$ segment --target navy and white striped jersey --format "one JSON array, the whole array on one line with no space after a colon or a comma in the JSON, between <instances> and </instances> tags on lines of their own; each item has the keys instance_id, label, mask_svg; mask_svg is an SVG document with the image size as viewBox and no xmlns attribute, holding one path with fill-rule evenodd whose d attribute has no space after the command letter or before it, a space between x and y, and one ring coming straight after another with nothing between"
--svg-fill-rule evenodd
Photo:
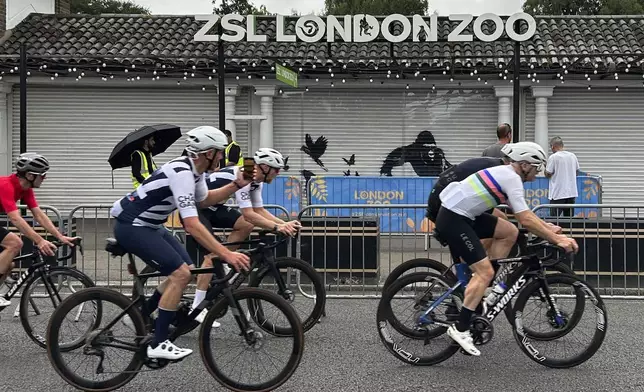
<instances>
[{"instance_id":1,"label":"navy and white striped jersey","mask_svg":"<svg viewBox=\"0 0 644 392\"><path fill-rule=\"evenodd\" d=\"M263 202L262 195L263 183L259 183L251 182L251 183L240 189L235 192L235 196L236 202L241 209L246 208L257 207L255 208L263 207ZM217 189L227 185L236 179L240 170L240 166L232 166L230 167L226 167L218 171L214 172L207 177L206 181L207 189L212 190ZM215 209L222 205L222 204L211 206L210 209Z\"/></svg>"},{"instance_id":2,"label":"navy and white striped jersey","mask_svg":"<svg viewBox=\"0 0 644 392\"><path fill-rule=\"evenodd\" d=\"M167 221L168 217L177 209L183 219L199 215L196 204L206 199L208 191L205 180L205 174L198 174L190 157L179 157L168 162L155 171L135 190L113 204L110 214L122 222L131 224L135 226L143 226L159 228Z\"/></svg>"}]
</instances>

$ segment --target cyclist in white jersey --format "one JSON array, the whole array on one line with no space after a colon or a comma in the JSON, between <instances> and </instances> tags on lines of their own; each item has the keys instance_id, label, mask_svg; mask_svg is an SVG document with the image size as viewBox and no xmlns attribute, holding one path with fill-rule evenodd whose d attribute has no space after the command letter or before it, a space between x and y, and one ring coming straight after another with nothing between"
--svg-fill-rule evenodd
<instances>
[{"instance_id":1,"label":"cyclist in white jersey","mask_svg":"<svg viewBox=\"0 0 644 392\"><path fill-rule=\"evenodd\" d=\"M532 212L525 201L523 183L535 179L537 174L543 170L547 159L544 151L538 144L530 142L520 142L506 145L501 150L512 162L508 165L496 166L478 171L462 181L450 183L440 194L442 205L438 213L435 224L437 235L449 245L450 252L456 257L461 257L474 273L466 288L464 301L458 323L449 327L447 333L456 342L469 354L479 356L480 352L475 346L469 330L472 314L480 302L486 289L494 277L494 271L490 260L507 257L518 236L518 229L512 223L485 212L501 204L508 203L519 223L529 231L569 251L578 251L578 245L574 239L556 233L557 227L549 226ZM493 239L487 255L480 241L483 237Z\"/></svg>"},{"instance_id":2,"label":"cyclist in white jersey","mask_svg":"<svg viewBox=\"0 0 644 392\"><path fill-rule=\"evenodd\" d=\"M212 227L235 229L228 238L229 242L244 241L255 226L265 229L271 229L292 236L301 228L300 222L296 220L285 222L272 214L264 208L262 197L263 184L272 182L284 165L284 159L281 153L271 148L261 148L254 153L255 171L253 181L249 184L235 192L235 197L241 213L235 209L223 204L217 204L199 211L200 220L212 233ZM239 177L239 166L224 168L211 174L206 181L208 188L212 190L227 186L230 182ZM197 287L192 307L196 308L205 297L212 274L200 274L197 279ZM212 254L205 256L202 267L212 267ZM196 317L197 321L202 322L206 315L208 310L204 309L200 315ZM212 325L216 327L220 325L215 321ZM231 246L231 249L235 249L239 246Z\"/></svg>"},{"instance_id":3,"label":"cyclist in white jersey","mask_svg":"<svg viewBox=\"0 0 644 392\"><path fill-rule=\"evenodd\" d=\"M250 261L247 255L231 251L219 243L198 219L198 209L213 205L227 199L236 189L244 187L250 182L240 176L228 186L208 192L205 181L205 172L215 170L218 166L227 143L227 137L215 127L203 126L187 132L186 155L172 160L158 169L133 192L116 201L111 210L111 215L115 217L114 234L119 244L127 251L139 257L147 264L169 277L158 286L151 298L145 303L144 310L149 315L158 307L159 311L155 326L155 337L147 348L147 357L178 360L192 353L190 349L179 348L167 339L169 326L173 320L183 291L191 279L192 262L185 249L162 225L177 208L187 230L201 245L230 264L237 270L248 270ZM127 325L129 320L125 317L121 320Z\"/></svg>"}]
</instances>

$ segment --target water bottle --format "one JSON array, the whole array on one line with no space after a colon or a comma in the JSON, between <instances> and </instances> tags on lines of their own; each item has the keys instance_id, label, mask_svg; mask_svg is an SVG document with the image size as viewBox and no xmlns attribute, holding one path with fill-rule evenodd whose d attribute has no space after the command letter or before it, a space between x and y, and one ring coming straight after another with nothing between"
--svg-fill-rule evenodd
<instances>
[{"instance_id":1,"label":"water bottle","mask_svg":"<svg viewBox=\"0 0 644 392\"><path fill-rule=\"evenodd\" d=\"M485 300L486 308L488 308L494 304L501 296L505 291L507 287L505 283L501 281L501 282L497 283L492 290L492 291L487 297Z\"/></svg>"}]
</instances>

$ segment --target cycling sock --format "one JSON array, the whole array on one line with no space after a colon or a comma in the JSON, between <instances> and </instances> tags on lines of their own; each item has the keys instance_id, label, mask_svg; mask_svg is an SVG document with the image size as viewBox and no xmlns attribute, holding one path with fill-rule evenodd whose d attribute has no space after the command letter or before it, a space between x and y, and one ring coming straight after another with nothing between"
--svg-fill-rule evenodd
<instances>
[{"instance_id":1,"label":"cycling sock","mask_svg":"<svg viewBox=\"0 0 644 392\"><path fill-rule=\"evenodd\" d=\"M207 291L196 289L195 294L194 300L192 306L193 310L195 308L202 302L206 295Z\"/></svg>"},{"instance_id":2,"label":"cycling sock","mask_svg":"<svg viewBox=\"0 0 644 392\"><path fill-rule=\"evenodd\" d=\"M473 312L473 310L463 307L460 314L459 322L456 327L459 332L463 332L469 330L470 326L470 323Z\"/></svg>"},{"instance_id":3,"label":"cycling sock","mask_svg":"<svg viewBox=\"0 0 644 392\"><path fill-rule=\"evenodd\" d=\"M167 340L168 336L169 327L175 316L176 311L171 311L159 308L158 318L157 318L155 326L155 336L153 340L150 345L152 348L156 348L158 344Z\"/></svg>"},{"instance_id":4,"label":"cycling sock","mask_svg":"<svg viewBox=\"0 0 644 392\"><path fill-rule=\"evenodd\" d=\"M146 301L145 306L145 316L149 317L151 313L152 313L157 309L160 299L162 295L156 288L152 296Z\"/></svg>"}]
</instances>

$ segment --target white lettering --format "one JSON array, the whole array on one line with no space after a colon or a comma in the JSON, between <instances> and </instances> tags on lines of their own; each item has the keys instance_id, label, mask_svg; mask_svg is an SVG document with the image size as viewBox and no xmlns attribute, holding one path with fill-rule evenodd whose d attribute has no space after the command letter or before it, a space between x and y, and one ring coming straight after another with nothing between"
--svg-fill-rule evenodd
<instances>
[{"instance_id":1,"label":"white lettering","mask_svg":"<svg viewBox=\"0 0 644 392\"><path fill-rule=\"evenodd\" d=\"M402 15L398 14L393 14L388 16L384 19L381 27L381 31L383 36L387 41L396 43L404 41L408 37L411 32L411 24L409 20ZM403 27L401 34L397 36L392 34L390 30L390 26L394 21L400 22Z\"/></svg>"},{"instance_id":2,"label":"white lettering","mask_svg":"<svg viewBox=\"0 0 644 392\"><path fill-rule=\"evenodd\" d=\"M487 13L479 16L474 23L474 33L481 41L490 42L494 41L500 38L503 33L504 29L503 21L498 15ZM482 24L487 20L492 20L495 25L492 33L488 35L482 31Z\"/></svg>"},{"instance_id":3,"label":"white lettering","mask_svg":"<svg viewBox=\"0 0 644 392\"><path fill-rule=\"evenodd\" d=\"M530 15L526 13L520 12L512 15L506 20L506 24L505 28L507 34L510 39L521 42L521 41L525 41L533 37L536 32L536 20ZM523 20L527 22L529 28L523 34L519 34L515 32L514 25L518 20Z\"/></svg>"},{"instance_id":4,"label":"white lettering","mask_svg":"<svg viewBox=\"0 0 644 392\"><path fill-rule=\"evenodd\" d=\"M243 15L233 14L227 14L221 19L222 27L224 31L228 30L235 33L233 34L225 33L221 36L222 40L229 42L234 42L243 41L245 34L245 30L243 26L239 24L231 23L237 21L235 22L243 23L244 19Z\"/></svg>"},{"instance_id":5,"label":"white lettering","mask_svg":"<svg viewBox=\"0 0 644 392\"><path fill-rule=\"evenodd\" d=\"M380 26L378 20L373 16L364 14L360 14L353 17L353 26L354 30L353 35L353 42L368 42L372 41L377 38L380 33Z\"/></svg>"},{"instance_id":6,"label":"white lettering","mask_svg":"<svg viewBox=\"0 0 644 392\"><path fill-rule=\"evenodd\" d=\"M319 17L314 15L307 15L309 16L304 16L298 19L296 23L296 34L299 39L305 42L309 43L313 43L317 42L325 35L326 25L323 20Z\"/></svg>"},{"instance_id":7,"label":"white lettering","mask_svg":"<svg viewBox=\"0 0 644 392\"><path fill-rule=\"evenodd\" d=\"M344 27L335 16L331 15L327 17L327 42L335 42L335 35L336 33L341 37L343 41L347 42L351 42L352 22L351 24L352 18L349 14L344 16Z\"/></svg>"},{"instance_id":8,"label":"white lettering","mask_svg":"<svg viewBox=\"0 0 644 392\"><path fill-rule=\"evenodd\" d=\"M492 311L488 312L486 316L491 322L505 307L509 302L523 286L526 282L525 276L521 276L518 280L495 305Z\"/></svg>"},{"instance_id":9,"label":"white lettering","mask_svg":"<svg viewBox=\"0 0 644 392\"><path fill-rule=\"evenodd\" d=\"M473 40L473 36L470 34L461 35L461 34L473 19L473 16L468 14L457 14L453 15L449 15L449 21L462 21L448 36L448 41L456 41L460 42Z\"/></svg>"},{"instance_id":10,"label":"white lettering","mask_svg":"<svg viewBox=\"0 0 644 392\"><path fill-rule=\"evenodd\" d=\"M429 25L424 16L418 15L407 16L396 14L386 16L381 23L374 16L366 14L344 15L344 23L340 23L339 17L330 15L323 18L313 15L300 16L295 23L295 35L286 34L285 16L276 14L276 42L296 42L296 37L306 43L314 43L324 39L328 42L335 42L338 37L343 41L361 43L373 41L381 34L388 42L404 42L412 33L412 41L438 42L438 18L436 14L429 16ZM536 32L536 21L531 15L521 12L510 16L504 24L502 17L488 12L476 18L473 27L473 34L463 34L475 17L469 14L457 14L449 15L449 20L461 22L448 35L448 41L462 42L473 41L475 37L487 43L499 39L505 31L510 39L517 41L525 41L533 37ZM222 17L214 15L195 15L195 20L207 22L194 34L194 41L199 42L220 41L237 42L246 39L247 42L268 42L267 34L257 34L256 17L252 15L227 14ZM394 35L389 28L393 22L399 22L403 28L399 35ZM488 19L495 25L489 33L483 32L482 26ZM528 24L521 34L515 31L515 24L522 21ZM209 33L220 22L224 33L220 36L217 32Z\"/></svg>"},{"instance_id":11,"label":"white lettering","mask_svg":"<svg viewBox=\"0 0 644 392\"><path fill-rule=\"evenodd\" d=\"M207 35L208 31L212 29L219 20L219 15L209 14L207 15L195 15L195 20L200 21L208 21L205 25L195 33L194 37L194 41L199 42L217 42L219 39L219 35L216 34L212 35Z\"/></svg>"},{"instance_id":12,"label":"white lettering","mask_svg":"<svg viewBox=\"0 0 644 392\"><path fill-rule=\"evenodd\" d=\"M414 42L420 42L419 36L422 30L426 36L424 41L427 42L431 41L434 42L438 40L438 27L438 15L435 13L430 16L430 25L427 24L422 16L418 15L414 15L412 19L413 21L413 29L412 33Z\"/></svg>"},{"instance_id":13,"label":"white lettering","mask_svg":"<svg viewBox=\"0 0 644 392\"><path fill-rule=\"evenodd\" d=\"M247 18L247 41L252 42L267 42L267 37L265 34L261 34L257 35L256 32L256 19L255 15L249 15Z\"/></svg>"},{"instance_id":14,"label":"white lettering","mask_svg":"<svg viewBox=\"0 0 644 392\"><path fill-rule=\"evenodd\" d=\"M285 30L284 17L283 15L277 15L277 32L277 42L296 42L296 36L292 35L285 34Z\"/></svg>"}]
</instances>

